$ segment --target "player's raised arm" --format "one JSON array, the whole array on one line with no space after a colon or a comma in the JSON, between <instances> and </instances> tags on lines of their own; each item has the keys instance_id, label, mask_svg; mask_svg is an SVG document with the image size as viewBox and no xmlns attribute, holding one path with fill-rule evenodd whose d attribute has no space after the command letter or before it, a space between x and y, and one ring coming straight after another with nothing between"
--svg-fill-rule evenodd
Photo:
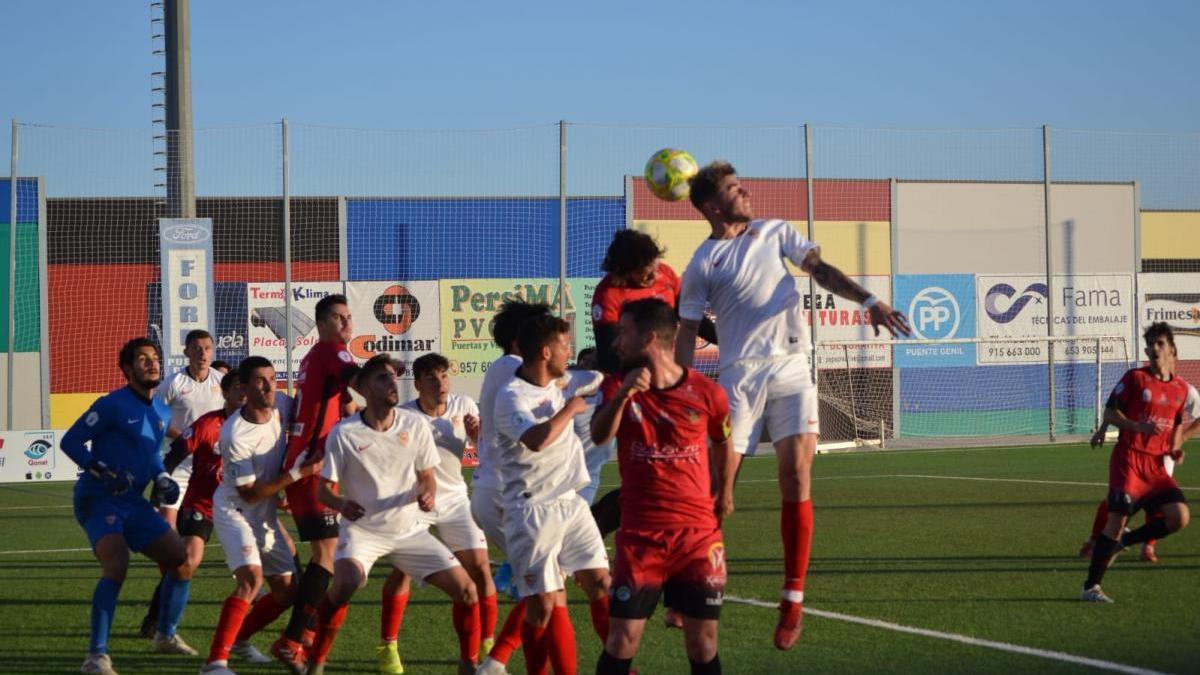
<instances>
[{"instance_id":1,"label":"player's raised arm","mask_svg":"<svg viewBox=\"0 0 1200 675\"><path fill-rule=\"evenodd\" d=\"M819 248L810 248L804 256L800 265L801 269L810 274L815 282L822 287L838 295L863 305L869 311L871 324L875 330L876 337L880 334L880 327L886 328L892 335L911 336L911 329L903 313L894 309L887 303L873 295L839 269L821 258Z\"/></svg>"},{"instance_id":2,"label":"player's raised arm","mask_svg":"<svg viewBox=\"0 0 1200 675\"><path fill-rule=\"evenodd\" d=\"M680 323L676 338L675 361L683 367L691 367L694 361L695 346L708 298L706 282L702 267L693 260L685 270L681 283L681 291L677 307L680 319Z\"/></svg>"},{"instance_id":3,"label":"player's raised arm","mask_svg":"<svg viewBox=\"0 0 1200 675\"><path fill-rule=\"evenodd\" d=\"M614 377L606 380L603 386L604 394L604 404L597 409L592 418L590 430L593 442L598 445L606 443L615 436L619 427L626 405L634 393L649 390L651 383L651 374L648 368L642 367L630 371L619 385Z\"/></svg>"}]
</instances>

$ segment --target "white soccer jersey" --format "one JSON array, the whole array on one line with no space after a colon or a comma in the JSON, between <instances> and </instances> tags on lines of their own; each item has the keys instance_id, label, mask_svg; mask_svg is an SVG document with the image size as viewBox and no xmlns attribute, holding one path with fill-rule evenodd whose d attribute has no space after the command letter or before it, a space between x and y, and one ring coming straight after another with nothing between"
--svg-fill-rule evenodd
<instances>
[{"instance_id":1,"label":"white soccer jersey","mask_svg":"<svg viewBox=\"0 0 1200 675\"><path fill-rule=\"evenodd\" d=\"M423 418L407 410L395 408L393 422L386 431L376 431L363 422L360 413L345 419L336 425L327 438L321 478L338 483L340 496L358 502L366 513L356 521L342 520L341 527L360 528L382 536L402 536L420 528L419 508L416 502L419 490L416 472L436 468L440 459L429 425Z\"/></svg>"},{"instance_id":2,"label":"white soccer jersey","mask_svg":"<svg viewBox=\"0 0 1200 675\"><path fill-rule=\"evenodd\" d=\"M476 487L487 487L500 490L502 485L500 477L500 462L497 449L497 425L494 418L495 403L498 391L511 380L522 363L521 356L506 354L495 360L489 367L482 384L479 401L480 419L480 434L477 448L478 464L473 474L472 481Z\"/></svg>"},{"instance_id":3,"label":"white soccer jersey","mask_svg":"<svg viewBox=\"0 0 1200 675\"><path fill-rule=\"evenodd\" d=\"M438 500L467 497L467 486L463 477L461 459L470 442L465 429L465 417L469 415L479 418L479 410L473 399L465 395L449 394L445 412L439 416L429 415L422 410L417 399L405 403L402 408L413 411L429 424L440 458L440 463L435 469L438 489L436 499Z\"/></svg>"},{"instance_id":4,"label":"white soccer jersey","mask_svg":"<svg viewBox=\"0 0 1200 675\"><path fill-rule=\"evenodd\" d=\"M541 388L519 377L513 377L497 394L494 413L498 432L497 446L505 505L529 504L552 500L575 492L590 482L582 445L571 424L561 434L539 452L533 452L520 442L521 436L531 428L548 420L564 407L563 381L553 381Z\"/></svg>"},{"instance_id":5,"label":"white soccer jersey","mask_svg":"<svg viewBox=\"0 0 1200 675\"><path fill-rule=\"evenodd\" d=\"M1200 419L1200 394L1195 387L1189 383L1187 386L1187 396L1184 407L1184 414L1193 420Z\"/></svg>"},{"instance_id":6,"label":"white soccer jersey","mask_svg":"<svg viewBox=\"0 0 1200 675\"><path fill-rule=\"evenodd\" d=\"M260 482L270 482L278 477L286 448L286 438L283 433L278 411L273 409L270 421L260 424L246 420L239 408L226 420L221 429L218 443L222 459L223 479L214 494L214 504L225 504L242 511L249 520L261 520L269 515L273 517L276 502L273 498L261 500L252 504L245 501L238 493L237 487ZM252 519L251 513L257 514Z\"/></svg>"},{"instance_id":7,"label":"white soccer jersey","mask_svg":"<svg viewBox=\"0 0 1200 675\"><path fill-rule=\"evenodd\" d=\"M749 223L743 233L731 239L706 239L698 248L683 274L679 313L682 319L697 321L701 320L707 304L715 314L720 348L720 369L741 359L810 353L810 340L802 304L802 294L784 261L785 257L798 267L809 252L820 247L805 239L790 223L780 220L754 220Z\"/></svg>"},{"instance_id":8,"label":"white soccer jersey","mask_svg":"<svg viewBox=\"0 0 1200 675\"><path fill-rule=\"evenodd\" d=\"M224 401L220 385L224 373L211 368L207 378L201 382L194 380L185 368L171 375L156 389L155 395L172 410L170 427L182 433L197 419L207 413L223 407Z\"/></svg>"}]
</instances>

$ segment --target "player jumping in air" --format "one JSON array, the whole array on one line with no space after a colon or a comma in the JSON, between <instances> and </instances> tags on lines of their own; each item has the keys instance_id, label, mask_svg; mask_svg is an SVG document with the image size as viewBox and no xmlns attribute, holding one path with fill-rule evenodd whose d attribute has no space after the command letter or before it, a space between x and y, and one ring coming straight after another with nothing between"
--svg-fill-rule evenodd
<instances>
[{"instance_id":1,"label":"player jumping in air","mask_svg":"<svg viewBox=\"0 0 1200 675\"><path fill-rule=\"evenodd\" d=\"M718 318L717 332L720 342L720 384L728 394L732 420L731 444L739 457L755 448L765 422L778 459L785 578L773 644L780 649L790 649L802 632L802 606L813 528L813 510L810 498L811 466L819 433L818 400L810 369L810 339L798 284L784 262L790 261L831 292L863 305L878 335L880 327L906 336L911 332L905 317L821 258L820 249L785 221L755 219L748 189L740 183L733 165L718 161L705 166L691 182L690 200L711 226L711 236L699 246L683 275L679 312L682 320L677 342L677 362L683 366L692 366L696 336L707 305ZM727 473L728 484L720 487L722 499L732 499L736 469Z\"/></svg>"},{"instance_id":2,"label":"player jumping in air","mask_svg":"<svg viewBox=\"0 0 1200 675\"><path fill-rule=\"evenodd\" d=\"M155 650L166 653L195 654L174 632L186 605L191 576L184 543L150 503L175 503L180 489L166 471L160 449L170 415L168 409L152 398L161 378L161 357L157 346L145 337L132 339L121 348L117 362L128 384L98 399L68 430L61 441L62 450L83 470L74 488L74 512L103 570L92 596L89 653L80 670L84 673L115 674L108 652L108 642L120 589L129 566L129 550L143 553L167 571L161 601L162 631L155 636ZM151 502L142 496L147 485L152 483Z\"/></svg>"},{"instance_id":3,"label":"player jumping in air","mask_svg":"<svg viewBox=\"0 0 1200 675\"><path fill-rule=\"evenodd\" d=\"M350 598L366 582L372 565L381 557L386 557L395 567L446 592L453 601L453 622L460 641L459 675L472 673L479 646L479 608L475 586L454 555L430 533L421 513L431 513L438 507L436 471L441 461L429 424L414 412L397 408L399 397L396 383L397 371L389 356L383 353L368 360L359 374L357 388L367 401L365 409L335 426L327 441L320 496L322 502L344 516L335 560L333 584L318 610L318 630L313 643L308 675L319 675L345 616ZM329 488L337 483L340 495Z\"/></svg>"},{"instance_id":4,"label":"player jumping in air","mask_svg":"<svg viewBox=\"0 0 1200 675\"><path fill-rule=\"evenodd\" d=\"M612 619L608 641L597 666L597 674L628 674L647 620L664 591L667 605L682 616L686 650L693 674L717 674L722 671L717 653L717 628L726 579L725 553L719 522L733 509L731 499L714 504L709 452L716 466L719 485L737 461L729 444L729 409L725 392L709 378L673 361L678 321L674 308L659 299L629 302L622 309L616 346L622 357L622 373L606 378L602 387L603 403L592 419L593 438L598 444L616 437L622 484L622 524L617 532L610 612Z\"/></svg>"},{"instance_id":5,"label":"player jumping in air","mask_svg":"<svg viewBox=\"0 0 1200 675\"><path fill-rule=\"evenodd\" d=\"M1113 601L1101 589L1101 582L1114 555L1125 547L1164 537L1187 526L1190 518L1185 496L1163 465L1162 457L1171 453L1177 462L1183 459L1180 439L1194 433L1200 426L1200 419L1184 429L1182 418L1188 392L1188 384L1174 372L1176 356L1173 332L1167 323L1153 323L1143 334L1149 366L1127 371L1114 389L1106 405L1104 421L1120 430L1119 438L1110 458L1109 470L1108 517L1104 527L1096 539L1082 596L1084 601L1109 603ZM1149 516L1145 525L1131 532L1122 533L1128 518L1139 510L1146 510Z\"/></svg>"}]
</instances>

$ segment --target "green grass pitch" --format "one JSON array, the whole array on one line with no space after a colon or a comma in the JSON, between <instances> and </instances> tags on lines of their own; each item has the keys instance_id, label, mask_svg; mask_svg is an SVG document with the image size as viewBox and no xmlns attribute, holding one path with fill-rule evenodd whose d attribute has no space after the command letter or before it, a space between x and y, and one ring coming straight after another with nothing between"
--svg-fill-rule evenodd
<instances>
[{"instance_id":1,"label":"green grass pitch","mask_svg":"<svg viewBox=\"0 0 1200 675\"><path fill-rule=\"evenodd\" d=\"M1159 544L1159 565L1142 564L1133 550L1119 557L1104 584L1116 604L1101 607L1077 600L1087 564L1073 556L1089 529L1095 505L1104 493L1108 451L1068 445L1054 447L873 452L818 456L814 471L816 531L808 582L805 633L794 650L779 653L770 645L776 612L760 606L728 601L722 615L720 653L726 673L938 672L987 673L1088 671L1084 664L849 622L826 612L1087 658L1151 671L1200 672L1200 538L1193 527ZM0 673L77 673L87 647L90 594L100 571L70 510L70 485L0 485ZM737 491L737 512L726 525L730 596L774 603L782 575L775 459L748 458ZM155 655L135 633L156 579L156 569L143 558L135 557L119 603L111 644L115 667L122 673L196 673L202 659ZM408 673L453 673L457 650L448 604L435 589L415 590L401 633L401 653ZM356 599L330 658L327 673L373 673L379 618L378 597L387 565L380 564ZM233 587L218 547L211 547L195 582L180 634L205 653L223 600ZM644 674L688 673L680 632L664 629L655 615L634 665ZM600 647L576 591L572 611L579 647L580 673L592 673ZM1198 456L1180 467L1176 475L1190 497L1200 496L1200 447L1191 447ZM252 667L231 662L242 673L279 673L278 665ZM283 619L254 640L265 651ZM605 483L615 483L615 465L605 467ZM523 659L516 655L511 672L523 672Z\"/></svg>"}]
</instances>

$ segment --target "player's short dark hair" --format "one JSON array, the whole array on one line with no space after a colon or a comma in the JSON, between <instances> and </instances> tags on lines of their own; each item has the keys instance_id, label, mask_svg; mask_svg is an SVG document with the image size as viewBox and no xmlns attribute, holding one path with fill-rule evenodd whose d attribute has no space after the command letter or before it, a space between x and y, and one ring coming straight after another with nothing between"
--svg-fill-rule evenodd
<instances>
[{"instance_id":1,"label":"player's short dark hair","mask_svg":"<svg viewBox=\"0 0 1200 675\"><path fill-rule=\"evenodd\" d=\"M626 303L621 310L621 317L629 316L637 330L641 333L653 332L659 341L665 343L673 343L679 326L679 319L676 310L661 299L655 298L647 298Z\"/></svg>"},{"instance_id":2,"label":"player's short dark hair","mask_svg":"<svg viewBox=\"0 0 1200 675\"><path fill-rule=\"evenodd\" d=\"M398 373L403 370L397 365L396 361L390 354L384 353L379 353L367 360L362 366L356 376L356 383L365 383L378 372L386 369L389 365Z\"/></svg>"},{"instance_id":3,"label":"player's short dark hair","mask_svg":"<svg viewBox=\"0 0 1200 675\"><path fill-rule=\"evenodd\" d=\"M704 205L717 194L721 180L728 176L737 174L736 170L729 162L722 160L715 160L700 169L696 176L691 179L689 197L692 204L697 210L701 210Z\"/></svg>"},{"instance_id":4,"label":"player's short dark hair","mask_svg":"<svg viewBox=\"0 0 1200 675\"><path fill-rule=\"evenodd\" d=\"M527 360L546 346L560 334L569 333L570 325L566 320L548 313L531 317L521 325L517 338L517 343L523 357Z\"/></svg>"},{"instance_id":5,"label":"player's short dark hair","mask_svg":"<svg viewBox=\"0 0 1200 675\"><path fill-rule=\"evenodd\" d=\"M495 343L507 354L511 352L513 342L517 340L521 325L527 320L535 316L546 314L550 314L550 306L545 303L530 303L518 300L509 300L503 304L492 322L492 333Z\"/></svg>"},{"instance_id":6,"label":"player's short dark hair","mask_svg":"<svg viewBox=\"0 0 1200 675\"><path fill-rule=\"evenodd\" d=\"M1167 322L1155 322L1150 325L1142 335L1147 345L1150 345L1157 341L1159 337L1165 337L1168 343L1171 347L1175 347L1174 335L1172 327Z\"/></svg>"},{"instance_id":7,"label":"player's short dark hair","mask_svg":"<svg viewBox=\"0 0 1200 675\"><path fill-rule=\"evenodd\" d=\"M235 385L241 382L239 371L231 371L223 376L220 382L220 387L223 392L227 392Z\"/></svg>"},{"instance_id":8,"label":"player's short dark hair","mask_svg":"<svg viewBox=\"0 0 1200 675\"><path fill-rule=\"evenodd\" d=\"M221 360L215 360L210 364L210 368L213 369L219 370L223 368L227 374L231 373L234 369L227 361Z\"/></svg>"},{"instance_id":9,"label":"player's short dark hair","mask_svg":"<svg viewBox=\"0 0 1200 675\"><path fill-rule=\"evenodd\" d=\"M185 346L190 346L195 341L205 339L213 340L213 335L206 330L200 329L195 329L188 332L185 337Z\"/></svg>"},{"instance_id":10,"label":"player's short dark hair","mask_svg":"<svg viewBox=\"0 0 1200 675\"><path fill-rule=\"evenodd\" d=\"M650 235L632 229L623 229L617 231L607 249L605 257L600 267L604 271L619 276L626 275L645 268L663 256L666 252Z\"/></svg>"},{"instance_id":11,"label":"player's short dark hair","mask_svg":"<svg viewBox=\"0 0 1200 675\"><path fill-rule=\"evenodd\" d=\"M412 370L414 379L419 379L427 373L431 373L437 371L448 371L450 367L450 362L446 357L438 353L432 352L415 359L412 364Z\"/></svg>"},{"instance_id":12,"label":"player's short dark hair","mask_svg":"<svg viewBox=\"0 0 1200 675\"><path fill-rule=\"evenodd\" d=\"M587 347L579 350L576 360L577 362L582 361L587 358L596 354L596 347Z\"/></svg>"},{"instance_id":13,"label":"player's short dark hair","mask_svg":"<svg viewBox=\"0 0 1200 675\"><path fill-rule=\"evenodd\" d=\"M332 310L335 305L348 305L348 301L345 295L339 294L332 294L322 298L317 302L315 310L315 320L319 322L328 318Z\"/></svg>"},{"instance_id":14,"label":"player's short dark hair","mask_svg":"<svg viewBox=\"0 0 1200 675\"><path fill-rule=\"evenodd\" d=\"M253 378L254 372L262 368L273 368L273 363L265 357L261 356L248 356L239 363L237 370L237 376L242 383L250 383Z\"/></svg>"},{"instance_id":15,"label":"player's short dark hair","mask_svg":"<svg viewBox=\"0 0 1200 675\"><path fill-rule=\"evenodd\" d=\"M126 342L122 347L119 353L118 364L120 368L133 364L137 351L148 346L153 348L161 361L161 350L158 344L146 337L142 336L131 339Z\"/></svg>"}]
</instances>

